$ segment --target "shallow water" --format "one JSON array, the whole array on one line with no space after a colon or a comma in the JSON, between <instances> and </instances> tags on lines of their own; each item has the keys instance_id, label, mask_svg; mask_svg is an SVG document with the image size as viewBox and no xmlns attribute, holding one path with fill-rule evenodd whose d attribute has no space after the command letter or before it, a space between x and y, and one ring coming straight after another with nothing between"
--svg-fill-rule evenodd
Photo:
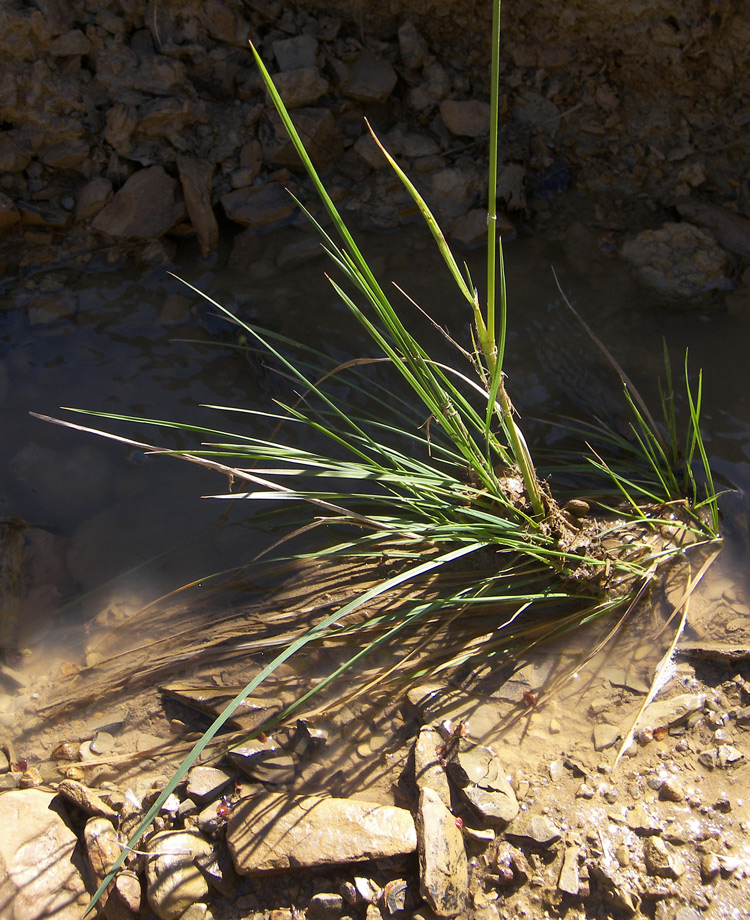
<instances>
[{"instance_id":1,"label":"shallow water","mask_svg":"<svg viewBox=\"0 0 750 920\"><path fill-rule=\"evenodd\" d=\"M33 553L19 619L18 647L30 650L20 667L32 673L52 672L64 661L78 661L100 628L111 653L112 629L120 626L117 652L134 648L131 616L152 599L188 581L242 564L267 544L270 536L243 507L199 498L226 488L222 478L200 469L38 421L29 411L58 416L61 405L225 427L234 422L229 413L212 413L199 403L266 409L273 397L288 394L287 383L235 349L235 330L208 305L163 270L130 268L105 271L59 269L34 276L7 298L2 320L0 379L7 378L7 394L0 407L5 436L1 445L0 516L27 521ZM653 406L658 406L657 376L663 375L662 336L668 340L676 373L689 346L691 373L704 368L704 428L716 470L740 490L750 486L750 370L744 356L748 319L706 309L675 311L651 302L616 263L597 253L578 254L572 272L559 245L524 237L506 246L510 310L507 367L510 391L531 441L554 442L555 433L540 421L560 413L618 415L618 380L561 304L551 269L554 264L566 293ZM299 267L277 269L309 232L292 228L252 241L241 264L201 260L189 243L183 246L174 270L246 320L324 349L341 360L373 350L323 278L326 263L317 257ZM424 233L409 228L398 235L364 237L365 247L381 277L397 282L464 346L469 344L466 312ZM734 610L735 638L748 637L747 493L738 490L725 498L727 544L707 583L706 603L695 603L696 624L719 596ZM638 679L644 681L660 655L645 629L639 632L627 655L641 662ZM494 702L491 711L471 717L475 735L492 737L500 712ZM589 640L580 639L555 652L560 664L575 666L574 650ZM169 448L190 446L184 435L158 434L156 443ZM575 682L558 692L558 705L571 711L565 695L588 699ZM464 254L478 284L482 273L481 252ZM116 433L143 438L145 430L126 423L109 426ZM435 338L435 334L406 302L403 308ZM726 616L709 629L713 638L730 621ZM8 717L17 704L5 696ZM387 726L369 747L388 736ZM436 348L450 350L438 337Z\"/></svg>"}]
</instances>

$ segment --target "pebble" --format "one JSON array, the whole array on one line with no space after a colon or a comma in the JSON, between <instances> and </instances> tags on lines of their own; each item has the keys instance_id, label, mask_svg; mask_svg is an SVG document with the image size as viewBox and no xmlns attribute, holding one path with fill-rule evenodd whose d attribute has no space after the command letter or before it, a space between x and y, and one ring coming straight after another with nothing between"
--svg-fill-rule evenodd
<instances>
[{"instance_id":1,"label":"pebble","mask_svg":"<svg viewBox=\"0 0 750 920\"><path fill-rule=\"evenodd\" d=\"M417 831L420 873L420 893L438 917L455 917L465 910L468 893L468 864L461 831L454 817L435 792L428 788L423 788L420 793Z\"/></svg>"},{"instance_id":2,"label":"pebble","mask_svg":"<svg viewBox=\"0 0 750 920\"><path fill-rule=\"evenodd\" d=\"M593 736L594 749L598 752L613 746L620 737L620 730L617 726L601 723L594 727Z\"/></svg>"},{"instance_id":3,"label":"pebble","mask_svg":"<svg viewBox=\"0 0 750 920\"><path fill-rule=\"evenodd\" d=\"M226 771L213 767L198 766L192 768L188 774L187 785L187 794L194 802L201 804L219 796L228 789L233 780L233 775Z\"/></svg>"},{"instance_id":4,"label":"pebble","mask_svg":"<svg viewBox=\"0 0 750 920\"><path fill-rule=\"evenodd\" d=\"M90 743L90 749L93 754L98 755L104 755L110 753L114 747L114 737L109 732L103 731L98 731Z\"/></svg>"},{"instance_id":5,"label":"pebble","mask_svg":"<svg viewBox=\"0 0 750 920\"><path fill-rule=\"evenodd\" d=\"M314 895L308 904L307 915L311 920L335 920L343 914L344 904L344 899L339 893L322 892Z\"/></svg>"},{"instance_id":6,"label":"pebble","mask_svg":"<svg viewBox=\"0 0 750 920\"><path fill-rule=\"evenodd\" d=\"M64 779L58 786L58 793L67 799L89 815L96 815L115 819L120 816L92 790L81 783L71 779Z\"/></svg>"},{"instance_id":7,"label":"pebble","mask_svg":"<svg viewBox=\"0 0 750 920\"><path fill-rule=\"evenodd\" d=\"M147 897L150 906L161 920L178 920L192 904L205 898L208 893L208 884L203 874L195 863L195 858L212 852L212 845L196 831L166 831L157 834L149 840L146 848L151 855L146 866Z\"/></svg>"},{"instance_id":8,"label":"pebble","mask_svg":"<svg viewBox=\"0 0 750 920\"><path fill-rule=\"evenodd\" d=\"M544 849L549 847L561 839L561 832L557 827L548 817L541 815L534 816L514 822L506 832L506 837L522 845L531 844Z\"/></svg>"},{"instance_id":9,"label":"pebble","mask_svg":"<svg viewBox=\"0 0 750 920\"><path fill-rule=\"evenodd\" d=\"M686 870L685 865L679 857L670 850L668 845L659 837L650 837L645 841L643 850L647 873L669 879L678 879Z\"/></svg>"},{"instance_id":10,"label":"pebble","mask_svg":"<svg viewBox=\"0 0 750 920\"><path fill-rule=\"evenodd\" d=\"M578 861L579 857L579 850L577 846L568 846L565 851L557 885L559 890L574 897L578 895L580 884L580 878Z\"/></svg>"}]
</instances>

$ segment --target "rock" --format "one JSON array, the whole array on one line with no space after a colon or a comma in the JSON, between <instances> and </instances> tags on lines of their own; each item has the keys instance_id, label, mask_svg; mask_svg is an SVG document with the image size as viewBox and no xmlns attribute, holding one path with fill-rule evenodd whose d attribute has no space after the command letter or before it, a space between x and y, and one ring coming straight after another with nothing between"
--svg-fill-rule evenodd
<instances>
[{"instance_id":1,"label":"rock","mask_svg":"<svg viewBox=\"0 0 750 920\"><path fill-rule=\"evenodd\" d=\"M0 173L14 173L23 171L28 165L31 159L30 155L14 142L14 141L7 133L3 133L0 137Z\"/></svg>"},{"instance_id":2,"label":"rock","mask_svg":"<svg viewBox=\"0 0 750 920\"><path fill-rule=\"evenodd\" d=\"M325 108L309 107L294 110L291 114L292 121L300 135L304 139L307 152L317 170L324 171L343 153L343 143L337 123L331 111ZM302 165L277 112L268 110L260 123L259 133L264 161L273 168L287 167L298 171L302 169Z\"/></svg>"},{"instance_id":3,"label":"rock","mask_svg":"<svg viewBox=\"0 0 750 920\"><path fill-rule=\"evenodd\" d=\"M316 69L317 61L318 41L312 36L303 34L291 38L274 41L272 47L274 55L281 71L286 72L304 69Z\"/></svg>"},{"instance_id":4,"label":"rock","mask_svg":"<svg viewBox=\"0 0 750 920\"><path fill-rule=\"evenodd\" d=\"M662 826L658 819L654 817L642 802L638 802L633 807L629 809L625 817L627 826L637 834L644 836L662 833Z\"/></svg>"},{"instance_id":5,"label":"rock","mask_svg":"<svg viewBox=\"0 0 750 920\"><path fill-rule=\"evenodd\" d=\"M468 864L461 831L457 825L454 817L441 800L439 794L424 786L420 793L418 818L416 823L420 866L420 892L436 915L442 917L454 917L463 912L466 906L468 890Z\"/></svg>"},{"instance_id":6,"label":"rock","mask_svg":"<svg viewBox=\"0 0 750 920\"><path fill-rule=\"evenodd\" d=\"M531 91L525 91L521 95L513 113L515 120L524 125L544 130L548 134L554 136L559 126L561 114L557 106L552 102L538 93Z\"/></svg>"},{"instance_id":7,"label":"rock","mask_svg":"<svg viewBox=\"0 0 750 920\"><path fill-rule=\"evenodd\" d=\"M448 233L451 239L468 248L474 248L486 244L488 215L486 208L474 208L464 215L457 218L450 223ZM515 239L516 235L515 225L501 214L498 213L496 223L498 233L504 242Z\"/></svg>"},{"instance_id":8,"label":"rock","mask_svg":"<svg viewBox=\"0 0 750 920\"><path fill-rule=\"evenodd\" d=\"M326 254L319 236L305 235L304 237L285 245L279 252L276 258L276 266L283 271L291 270L316 259Z\"/></svg>"},{"instance_id":9,"label":"rock","mask_svg":"<svg viewBox=\"0 0 750 920\"><path fill-rule=\"evenodd\" d=\"M21 218L19 211L12 200L4 194L0 193L0 234L4 234L19 222Z\"/></svg>"},{"instance_id":10,"label":"rock","mask_svg":"<svg viewBox=\"0 0 750 920\"><path fill-rule=\"evenodd\" d=\"M190 98L179 95L175 97L163 97L151 100L138 108L136 134L140 137L154 139L167 138L172 144L177 144L180 134L188 125L193 124L196 120L193 104Z\"/></svg>"},{"instance_id":11,"label":"rock","mask_svg":"<svg viewBox=\"0 0 750 920\"><path fill-rule=\"evenodd\" d=\"M352 65L342 65L340 69L341 85L341 92L347 97L361 103L381 103L387 100L395 87L397 80L397 75L390 63L378 57L368 50L363 48Z\"/></svg>"},{"instance_id":12,"label":"rock","mask_svg":"<svg viewBox=\"0 0 750 920\"><path fill-rule=\"evenodd\" d=\"M312 920L335 920L343 914L344 904L344 899L339 893L316 893L310 901L307 910L307 916Z\"/></svg>"},{"instance_id":13,"label":"rock","mask_svg":"<svg viewBox=\"0 0 750 920\"><path fill-rule=\"evenodd\" d=\"M200 766L191 768L187 778L187 795L197 803L203 803L219 797L222 793L228 789L233 779L232 775L221 769L211 767Z\"/></svg>"},{"instance_id":14,"label":"rock","mask_svg":"<svg viewBox=\"0 0 750 920\"><path fill-rule=\"evenodd\" d=\"M492 865L494 870L499 876L501 886L513 884L525 884L532 877L532 869L523 852L506 841L501 841L497 849Z\"/></svg>"},{"instance_id":15,"label":"rock","mask_svg":"<svg viewBox=\"0 0 750 920\"><path fill-rule=\"evenodd\" d=\"M414 746L414 763L415 779L417 786L420 790L427 788L434 792L449 810L451 806L451 799L450 788L446 774L439 761L437 749L443 745L443 741L439 732L432 726L422 726Z\"/></svg>"},{"instance_id":16,"label":"rock","mask_svg":"<svg viewBox=\"0 0 750 920\"><path fill-rule=\"evenodd\" d=\"M685 800L685 791L681 783L673 776L668 776L659 787L659 798L664 801L681 802Z\"/></svg>"},{"instance_id":17,"label":"rock","mask_svg":"<svg viewBox=\"0 0 750 920\"><path fill-rule=\"evenodd\" d=\"M167 174L161 166L153 166L134 173L114 196L112 200L93 220L92 225L95 229L112 237L134 240L156 238L166 233L186 216L185 204L179 196L179 184Z\"/></svg>"},{"instance_id":18,"label":"rock","mask_svg":"<svg viewBox=\"0 0 750 920\"><path fill-rule=\"evenodd\" d=\"M593 737L594 747L596 751L601 751L613 746L620 737L620 731L618 727L604 723L600 723L595 726L593 732Z\"/></svg>"},{"instance_id":19,"label":"rock","mask_svg":"<svg viewBox=\"0 0 750 920\"><path fill-rule=\"evenodd\" d=\"M58 793L88 814L117 819L117 813L109 806L92 790L81 783L71 779L65 779L58 785Z\"/></svg>"},{"instance_id":20,"label":"rock","mask_svg":"<svg viewBox=\"0 0 750 920\"><path fill-rule=\"evenodd\" d=\"M480 190L478 174L475 170L463 167L447 167L428 175L424 196L428 205L440 222L464 216L477 202Z\"/></svg>"},{"instance_id":21,"label":"rock","mask_svg":"<svg viewBox=\"0 0 750 920\"><path fill-rule=\"evenodd\" d=\"M554 823L547 817L542 815L536 815L513 824L512 828L506 831L506 838L519 844L526 845L530 844L539 848L546 849L561 839L561 833Z\"/></svg>"},{"instance_id":22,"label":"rock","mask_svg":"<svg viewBox=\"0 0 750 920\"><path fill-rule=\"evenodd\" d=\"M288 109L293 109L313 104L329 91L329 82L319 72L316 68L303 68L298 70L283 72L275 76L274 81L283 101Z\"/></svg>"},{"instance_id":23,"label":"rock","mask_svg":"<svg viewBox=\"0 0 750 920\"><path fill-rule=\"evenodd\" d=\"M240 800L230 813L227 825L227 842L238 873L245 875L258 875L271 871L295 867L331 865L358 860L372 859L413 852L417 845L416 832L411 814L404 809L357 800L270 793L264 796Z\"/></svg>"},{"instance_id":24,"label":"rock","mask_svg":"<svg viewBox=\"0 0 750 920\"><path fill-rule=\"evenodd\" d=\"M218 248L219 235L218 226L211 202L213 165L210 161L179 155L176 159L187 213L201 247L202 254L207 257Z\"/></svg>"},{"instance_id":25,"label":"rock","mask_svg":"<svg viewBox=\"0 0 750 920\"><path fill-rule=\"evenodd\" d=\"M677 879L687 870L684 864L670 849L669 845L657 836L647 838L644 844L644 859L648 873L664 878Z\"/></svg>"},{"instance_id":26,"label":"rock","mask_svg":"<svg viewBox=\"0 0 750 920\"><path fill-rule=\"evenodd\" d=\"M578 863L579 855L579 850L577 846L570 846L566 848L557 884L558 890L573 897L577 896L580 888L580 876Z\"/></svg>"},{"instance_id":27,"label":"rock","mask_svg":"<svg viewBox=\"0 0 750 920\"><path fill-rule=\"evenodd\" d=\"M157 834L149 840L146 848L150 855L146 868L147 897L150 906L161 920L177 920L192 904L205 898L209 890L207 881L195 862L195 858L209 855L212 851L211 844L198 833L190 831L168 831Z\"/></svg>"},{"instance_id":28,"label":"rock","mask_svg":"<svg viewBox=\"0 0 750 920\"><path fill-rule=\"evenodd\" d=\"M75 209L75 218L77 222L89 220L102 210L112 198L113 192L112 182L103 177L96 177L89 182L79 191Z\"/></svg>"},{"instance_id":29,"label":"rock","mask_svg":"<svg viewBox=\"0 0 750 920\"><path fill-rule=\"evenodd\" d=\"M88 860L95 878L97 886L101 883L122 851L115 828L110 820L100 817L93 817L88 820L84 829L84 838ZM110 887L101 897L100 904L104 910L107 920L130 920L140 907L141 893L140 882L134 874L118 874L115 885Z\"/></svg>"},{"instance_id":30,"label":"rock","mask_svg":"<svg viewBox=\"0 0 750 920\"><path fill-rule=\"evenodd\" d=\"M486 820L509 823L518 815L520 808L514 792L503 772L499 758L491 749L475 744L461 737L447 760L446 769L449 777L472 807Z\"/></svg>"},{"instance_id":31,"label":"rock","mask_svg":"<svg viewBox=\"0 0 750 920\"><path fill-rule=\"evenodd\" d=\"M621 251L622 256L633 265L640 280L647 286L653 288L670 298L694 299L709 291L730 289L732 284L727 274L728 262L725 252L719 247L712 236L691 224L667 222L659 229L642 231L634 239L623 244Z\"/></svg>"},{"instance_id":32,"label":"rock","mask_svg":"<svg viewBox=\"0 0 750 920\"><path fill-rule=\"evenodd\" d=\"M88 55L91 50L91 43L84 33L79 29L74 29L64 34L59 36L52 41L49 47L49 53L55 57L64 57L82 55Z\"/></svg>"},{"instance_id":33,"label":"rock","mask_svg":"<svg viewBox=\"0 0 750 920\"><path fill-rule=\"evenodd\" d=\"M114 737L108 732L102 731L98 731L95 735L91 742L90 747L91 752L96 755L103 755L111 752L114 747Z\"/></svg>"},{"instance_id":34,"label":"rock","mask_svg":"<svg viewBox=\"0 0 750 920\"><path fill-rule=\"evenodd\" d=\"M450 133L456 136L477 138L489 133L490 105L478 100L443 100L439 105L439 110L443 120Z\"/></svg>"},{"instance_id":35,"label":"rock","mask_svg":"<svg viewBox=\"0 0 750 920\"><path fill-rule=\"evenodd\" d=\"M590 875L597 881L604 899L607 903L628 916L632 916L638 912L642 900L637 893L633 891L625 875L617 869L611 867L608 860L593 860L587 863Z\"/></svg>"},{"instance_id":36,"label":"rock","mask_svg":"<svg viewBox=\"0 0 750 920\"><path fill-rule=\"evenodd\" d=\"M296 766L292 757L284 752L273 739L269 738L265 741L252 740L243 745L231 749L227 755L229 760L251 778L261 782L278 785L293 782Z\"/></svg>"},{"instance_id":37,"label":"rock","mask_svg":"<svg viewBox=\"0 0 750 920\"><path fill-rule=\"evenodd\" d=\"M104 139L118 152L124 154L129 153L132 147L131 138L138 122L138 112L134 106L118 101L107 113L104 131Z\"/></svg>"},{"instance_id":38,"label":"rock","mask_svg":"<svg viewBox=\"0 0 750 920\"><path fill-rule=\"evenodd\" d=\"M392 879L384 886L382 897L382 903L383 909L388 916L393 916L400 913L405 910L409 901L409 890L407 881L403 879Z\"/></svg>"},{"instance_id":39,"label":"rock","mask_svg":"<svg viewBox=\"0 0 750 920\"><path fill-rule=\"evenodd\" d=\"M203 873L209 885L225 897L232 897L235 893L240 882L225 843L222 841L216 845L214 850L210 855L196 857L196 863Z\"/></svg>"},{"instance_id":40,"label":"rock","mask_svg":"<svg viewBox=\"0 0 750 920\"><path fill-rule=\"evenodd\" d=\"M665 726L670 727L679 723L693 713L702 709L706 700L706 694L682 694L663 700L658 700L650 704L645 712L643 722L654 728Z\"/></svg>"},{"instance_id":41,"label":"rock","mask_svg":"<svg viewBox=\"0 0 750 920\"><path fill-rule=\"evenodd\" d=\"M83 869L75 853L77 838L68 825L59 799L52 793L30 789L10 792L0 796L0 900L4 916L18 920L34 920L51 917L57 920L79 920L89 900L82 874Z\"/></svg>"},{"instance_id":42,"label":"rock","mask_svg":"<svg viewBox=\"0 0 750 920\"><path fill-rule=\"evenodd\" d=\"M428 45L412 21L408 20L398 28L398 38L400 54L403 65L409 71L417 71L427 63L429 53Z\"/></svg>"},{"instance_id":43,"label":"rock","mask_svg":"<svg viewBox=\"0 0 750 920\"><path fill-rule=\"evenodd\" d=\"M689 197L677 199L676 207L681 217L699 226L708 228L717 240L724 248L745 258L750 258L750 220L727 209L712 203Z\"/></svg>"},{"instance_id":44,"label":"rock","mask_svg":"<svg viewBox=\"0 0 750 920\"><path fill-rule=\"evenodd\" d=\"M231 220L243 226L250 227L257 232L263 233L278 229L288 224L293 220L297 210L296 206L290 195L278 185L271 184L238 189L222 196L221 201L227 217Z\"/></svg>"}]
</instances>

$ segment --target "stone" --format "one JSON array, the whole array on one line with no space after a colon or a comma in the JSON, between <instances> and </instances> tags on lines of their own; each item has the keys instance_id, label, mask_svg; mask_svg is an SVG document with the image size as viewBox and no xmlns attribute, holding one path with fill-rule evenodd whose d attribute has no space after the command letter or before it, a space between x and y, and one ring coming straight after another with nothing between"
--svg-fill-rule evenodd
<instances>
[{"instance_id":1,"label":"stone","mask_svg":"<svg viewBox=\"0 0 750 920\"><path fill-rule=\"evenodd\" d=\"M289 224L294 218L297 208L290 195L278 185L267 185L238 189L221 197L221 202L227 217L233 221L261 233L269 232Z\"/></svg>"},{"instance_id":2,"label":"stone","mask_svg":"<svg viewBox=\"0 0 750 920\"><path fill-rule=\"evenodd\" d=\"M307 916L312 920L335 920L343 914L344 902L343 897L337 893L322 892L316 894L311 898L307 910Z\"/></svg>"},{"instance_id":3,"label":"stone","mask_svg":"<svg viewBox=\"0 0 750 920\"><path fill-rule=\"evenodd\" d=\"M300 135L304 139L307 152L317 170L323 172L344 152L343 142L336 120L328 108L306 107L294 110L291 114L292 121ZM303 166L278 114L274 111L266 111L261 121L259 129L259 135L265 163L274 168L285 167L299 171Z\"/></svg>"},{"instance_id":4,"label":"stone","mask_svg":"<svg viewBox=\"0 0 750 920\"><path fill-rule=\"evenodd\" d=\"M294 759L290 755L285 753L273 739L269 738L265 741L255 739L231 749L227 754L228 759L244 773L253 779L265 783L280 785L292 782L295 775L296 765Z\"/></svg>"},{"instance_id":5,"label":"stone","mask_svg":"<svg viewBox=\"0 0 750 920\"><path fill-rule=\"evenodd\" d=\"M156 238L166 233L186 216L185 204L179 194L180 189L177 181L169 176L161 166L152 166L134 173L114 196L112 200L93 220L92 225L98 231L112 237L134 240Z\"/></svg>"},{"instance_id":6,"label":"stone","mask_svg":"<svg viewBox=\"0 0 750 920\"><path fill-rule=\"evenodd\" d=\"M620 737L620 731L618 727L604 723L600 723L595 726L593 732L593 740L595 751L602 751L614 745Z\"/></svg>"},{"instance_id":7,"label":"stone","mask_svg":"<svg viewBox=\"0 0 750 920\"><path fill-rule=\"evenodd\" d=\"M195 831L166 831L157 834L149 840L146 849L150 855L146 867L147 896L149 905L161 920L177 920L193 904L204 899L209 891L208 884L203 874L195 862L195 858L212 854L212 845Z\"/></svg>"},{"instance_id":8,"label":"stone","mask_svg":"<svg viewBox=\"0 0 750 920\"><path fill-rule=\"evenodd\" d=\"M531 91L525 91L521 95L514 109L513 115L515 120L522 124L542 130L551 135L555 135L560 123L561 113L557 106L541 94Z\"/></svg>"},{"instance_id":9,"label":"stone","mask_svg":"<svg viewBox=\"0 0 750 920\"><path fill-rule=\"evenodd\" d=\"M489 130L490 107L487 103L476 100L442 100L439 105L439 110L446 127L455 136L476 138L488 134Z\"/></svg>"},{"instance_id":10,"label":"stone","mask_svg":"<svg viewBox=\"0 0 750 920\"><path fill-rule=\"evenodd\" d=\"M644 843L643 850L647 873L664 878L677 879L686 871L685 865L679 858L660 837L654 836L647 839Z\"/></svg>"},{"instance_id":11,"label":"stone","mask_svg":"<svg viewBox=\"0 0 750 920\"><path fill-rule=\"evenodd\" d=\"M107 112L103 138L119 153L126 154L130 152L132 146L131 138L138 123L138 110L133 106L119 101Z\"/></svg>"},{"instance_id":12,"label":"stone","mask_svg":"<svg viewBox=\"0 0 750 920\"><path fill-rule=\"evenodd\" d=\"M359 54L352 65L345 65L340 68L341 84L341 92L347 97L361 103L381 103L386 101L390 96L397 82L397 74L389 62L375 55L367 49L363 49Z\"/></svg>"},{"instance_id":13,"label":"stone","mask_svg":"<svg viewBox=\"0 0 750 920\"><path fill-rule=\"evenodd\" d=\"M731 289L732 283L728 275L728 258L710 234L691 224L668 222L658 229L641 231L634 239L623 243L620 253L634 268L637 276L643 284L656 290L668 298L693 300L710 291Z\"/></svg>"},{"instance_id":14,"label":"stone","mask_svg":"<svg viewBox=\"0 0 750 920\"><path fill-rule=\"evenodd\" d=\"M84 33L79 29L74 29L64 34L59 36L50 43L49 52L52 56L59 57L64 57L82 55L88 55L91 50L91 43Z\"/></svg>"},{"instance_id":15,"label":"stone","mask_svg":"<svg viewBox=\"0 0 750 920\"><path fill-rule=\"evenodd\" d=\"M429 55L428 44L412 21L407 20L398 28L398 38L401 60L405 68L409 71L417 71L427 63Z\"/></svg>"},{"instance_id":16,"label":"stone","mask_svg":"<svg viewBox=\"0 0 750 920\"><path fill-rule=\"evenodd\" d=\"M12 200L7 196L0 192L0 234L4 234L19 222L21 218L19 211Z\"/></svg>"},{"instance_id":17,"label":"stone","mask_svg":"<svg viewBox=\"0 0 750 920\"><path fill-rule=\"evenodd\" d=\"M0 137L0 173L10 173L21 172L27 167L31 159L30 155L18 145L14 141L11 137L3 133Z\"/></svg>"},{"instance_id":18,"label":"stone","mask_svg":"<svg viewBox=\"0 0 750 920\"><path fill-rule=\"evenodd\" d=\"M156 98L138 107L136 132L139 137L155 139L167 138L173 144L178 142L179 135L189 125L195 122L195 114L192 101L188 97L182 96Z\"/></svg>"},{"instance_id":19,"label":"stone","mask_svg":"<svg viewBox=\"0 0 750 920\"><path fill-rule=\"evenodd\" d=\"M659 798L664 801L681 802L685 800L685 792L684 788L677 778L669 775L659 787Z\"/></svg>"},{"instance_id":20,"label":"stone","mask_svg":"<svg viewBox=\"0 0 750 920\"><path fill-rule=\"evenodd\" d=\"M232 808L227 823L227 842L237 870L241 875L258 875L292 867L323 866L361 860L373 859L414 852L417 845L416 831L411 813L404 809L364 801L316 796L298 796L280 793L270 793L263 796L243 799Z\"/></svg>"},{"instance_id":21,"label":"stone","mask_svg":"<svg viewBox=\"0 0 750 920\"><path fill-rule=\"evenodd\" d=\"M750 258L750 220L719 205L690 197L686 197L676 200L676 207L681 217L699 226L709 229L720 245L743 258Z\"/></svg>"},{"instance_id":22,"label":"stone","mask_svg":"<svg viewBox=\"0 0 750 920\"><path fill-rule=\"evenodd\" d=\"M317 65L316 61L318 48L318 41L312 36L303 34L291 38L274 41L272 47L274 55L282 73L304 69L315 69Z\"/></svg>"},{"instance_id":23,"label":"stone","mask_svg":"<svg viewBox=\"0 0 750 920\"><path fill-rule=\"evenodd\" d=\"M111 199L113 194L112 182L103 177L96 177L89 182L79 191L74 213L77 222L90 220L106 206Z\"/></svg>"},{"instance_id":24,"label":"stone","mask_svg":"<svg viewBox=\"0 0 750 920\"><path fill-rule=\"evenodd\" d=\"M276 258L276 266L283 271L291 270L316 259L326 254L319 237L307 235L303 238L287 244L280 250Z\"/></svg>"},{"instance_id":25,"label":"stone","mask_svg":"<svg viewBox=\"0 0 750 920\"><path fill-rule=\"evenodd\" d=\"M93 817L88 820L84 829L84 838L88 860L95 878L97 886L101 883L122 851L115 828L110 820L100 817ZM134 873L126 871L118 873L115 882L101 897L100 904L105 912L106 920L131 920L139 910L142 894L140 881Z\"/></svg>"},{"instance_id":26,"label":"stone","mask_svg":"<svg viewBox=\"0 0 750 920\"><path fill-rule=\"evenodd\" d=\"M88 814L117 819L117 813L109 806L92 790L81 783L71 779L64 779L58 786L58 793Z\"/></svg>"},{"instance_id":27,"label":"stone","mask_svg":"<svg viewBox=\"0 0 750 920\"><path fill-rule=\"evenodd\" d=\"M543 815L536 815L513 824L511 828L506 831L506 838L522 845L531 845L545 849L561 839L561 833L554 823L547 817Z\"/></svg>"},{"instance_id":28,"label":"stone","mask_svg":"<svg viewBox=\"0 0 750 920\"><path fill-rule=\"evenodd\" d=\"M578 863L579 855L579 848L576 846L568 846L565 850L557 885L559 891L574 897L577 896L580 888L580 876Z\"/></svg>"},{"instance_id":29,"label":"stone","mask_svg":"<svg viewBox=\"0 0 750 920\"><path fill-rule=\"evenodd\" d=\"M186 794L197 803L201 804L217 798L228 789L233 780L233 776L225 771L217 768L201 766L196 766L188 772Z\"/></svg>"},{"instance_id":30,"label":"stone","mask_svg":"<svg viewBox=\"0 0 750 920\"><path fill-rule=\"evenodd\" d=\"M658 819L654 817L642 802L638 802L633 807L629 809L625 816L627 826L637 834L644 836L662 833L662 826Z\"/></svg>"},{"instance_id":31,"label":"stone","mask_svg":"<svg viewBox=\"0 0 750 920\"><path fill-rule=\"evenodd\" d=\"M428 205L440 222L461 217L471 210L478 201L480 190L478 173L473 169L457 166L437 170L428 176L424 196Z\"/></svg>"},{"instance_id":32,"label":"stone","mask_svg":"<svg viewBox=\"0 0 750 920\"><path fill-rule=\"evenodd\" d=\"M39 920L50 917L60 920L79 920L89 900L83 878L83 868L75 852L77 837L69 826L59 798L53 794L34 789L7 792L0 797L0 901L4 915L15 920Z\"/></svg>"},{"instance_id":33,"label":"stone","mask_svg":"<svg viewBox=\"0 0 750 920\"><path fill-rule=\"evenodd\" d=\"M219 235L218 226L211 200L214 165L209 161L178 154L177 163L187 213L201 247L204 257L214 253L218 247Z\"/></svg>"},{"instance_id":34,"label":"stone","mask_svg":"<svg viewBox=\"0 0 750 920\"><path fill-rule=\"evenodd\" d=\"M503 773L499 758L491 749L474 743L465 738L459 738L454 750L449 754L446 765L446 770L450 779L458 788L463 797L485 820L493 822L509 823L518 815L520 808L512 787Z\"/></svg>"},{"instance_id":35,"label":"stone","mask_svg":"<svg viewBox=\"0 0 750 920\"><path fill-rule=\"evenodd\" d=\"M415 779L417 786L420 790L427 788L434 792L449 810L451 806L451 796L449 782L445 771L439 761L437 749L443 746L443 741L439 732L433 726L422 726L420 730L414 746L414 763Z\"/></svg>"},{"instance_id":36,"label":"stone","mask_svg":"<svg viewBox=\"0 0 750 920\"><path fill-rule=\"evenodd\" d=\"M293 109L313 104L329 91L329 81L323 77L316 68L304 68L298 70L279 73L274 79L275 84L283 101L288 109Z\"/></svg>"},{"instance_id":37,"label":"stone","mask_svg":"<svg viewBox=\"0 0 750 920\"><path fill-rule=\"evenodd\" d=\"M693 713L701 710L705 704L706 694L681 694L668 699L652 702L646 710L642 721L654 728L665 726L670 727L684 720Z\"/></svg>"},{"instance_id":38,"label":"stone","mask_svg":"<svg viewBox=\"0 0 750 920\"><path fill-rule=\"evenodd\" d=\"M420 893L438 917L454 917L463 912L466 906L468 890L468 864L461 831L455 819L438 794L428 787L423 787L420 793L418 818L416 822L420 869Z\"/></svg>"}]
</instances>

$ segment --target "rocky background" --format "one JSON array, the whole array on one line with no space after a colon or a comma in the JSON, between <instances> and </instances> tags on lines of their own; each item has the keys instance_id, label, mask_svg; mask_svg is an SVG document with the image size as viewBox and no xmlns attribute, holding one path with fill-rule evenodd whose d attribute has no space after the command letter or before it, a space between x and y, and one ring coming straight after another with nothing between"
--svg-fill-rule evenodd
<instances>
[{"instance_id":1,"label":"rocky background","mask_svg":"<svg viewBox=\"0 0 750 920\"><path fill-rule=\"evenodd\" d=\"M89 260L93 251L134 252L149 260L169 261L176 237L196 233L205 256L217 250L221 228L255 234L298 219L284 187L299 189L298 165L263 91L246 42L256 41L335 196L365 227L390 230L416 215L365 130L365 115L418 183L455 241L472 246L484 233L489 3L415 1L408 6L336 0L289 5L273 0L112 1L8 0L0 14L0 265L10 277L33 265ZM750 115L750 9L738 0L615 4L584 0L564 5L542 1L504 7L500 199L510 217L507 234L532 217L536 228L564 232L574 250L582 245L621 252L644 282L683 302L717 291L748 301L746 268L750 259L750 178L746 148Z\"/></svg>"}]
</instances>

